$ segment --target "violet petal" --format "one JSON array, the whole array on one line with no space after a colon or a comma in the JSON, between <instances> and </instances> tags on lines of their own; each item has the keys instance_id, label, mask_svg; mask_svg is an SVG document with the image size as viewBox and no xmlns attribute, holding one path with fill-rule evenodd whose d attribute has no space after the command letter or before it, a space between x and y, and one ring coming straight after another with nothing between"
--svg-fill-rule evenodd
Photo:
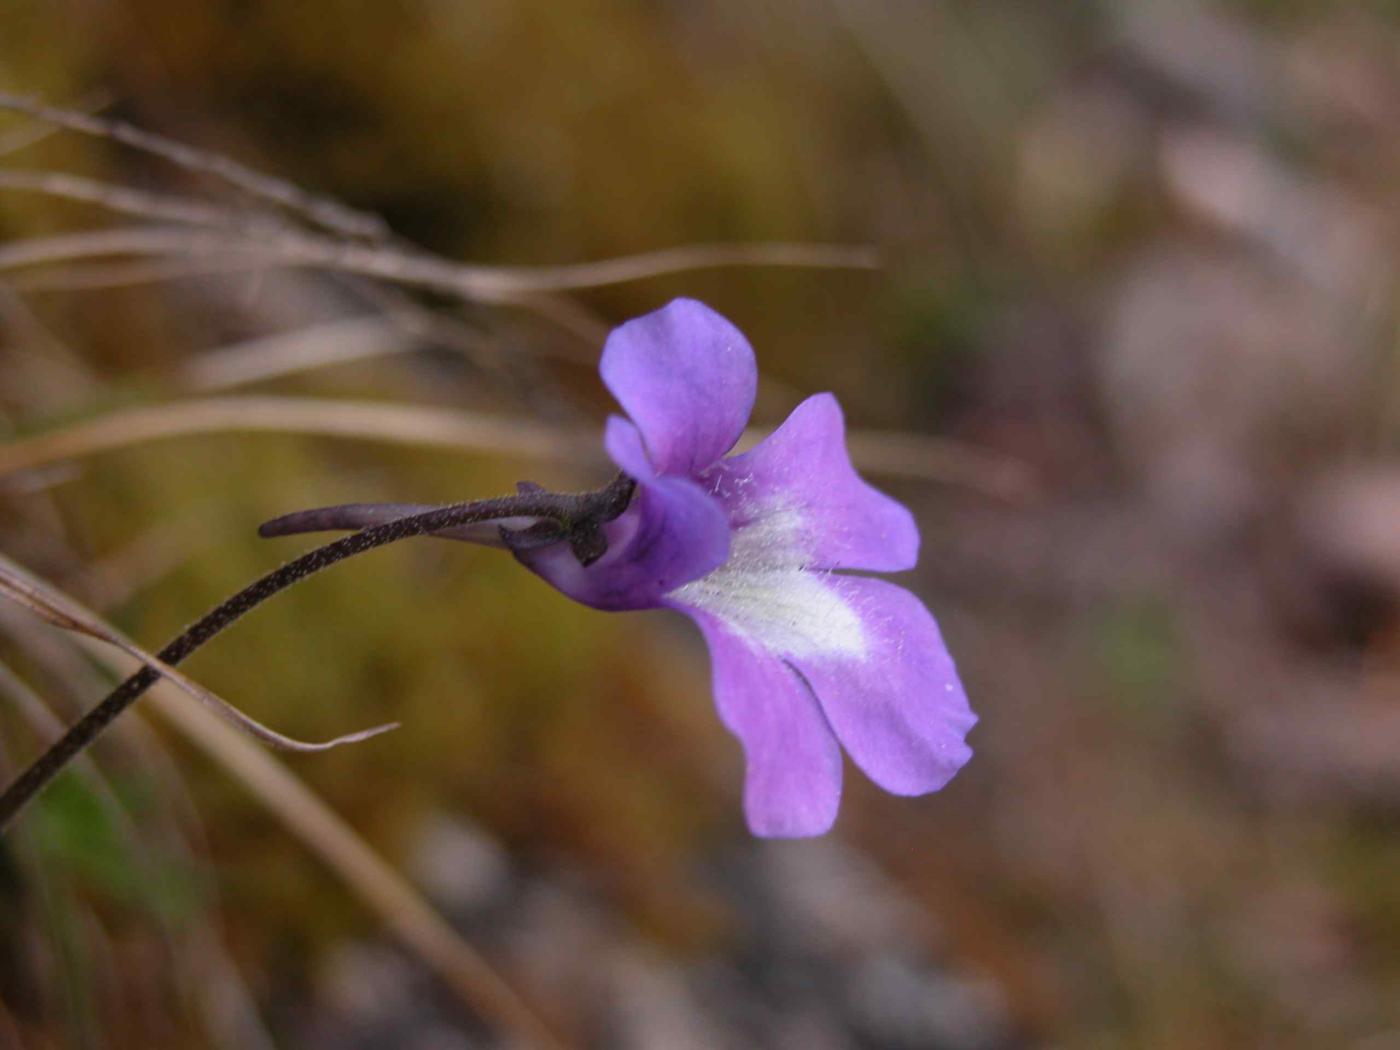
<instances>
[{"instance_id":1,"label":"violet petal","mask_svg":"<svg viewBox=\"0 0 1400 1050\"><path fill-rule=\"evenodd\" d=\"M793 672L772 654L742 638L713 616L691 612L706 638L710 650L715 701L721 719L742 744L746 760L744 806L749 826L755 835L770 837L800 837L824 834L833 824L840 803L843 762L838 744L811 692Z\"/></svg>"},{"instance_id":2,"label":"violet petal","mask_svg":"<svg viewBox=\"0 0 1400 1050\"><path fill-rule=\"evenodd\" d=\"M736 327L708 307L694 300L677 299L663 308L615 328L607 340L599 368L604 382L639 430L657 473L695 477L711 466L735 444L752 411L757 385L757 369L753 349Z\"/></svg>"},{"instance_id":3,"label":"violet petal","mask_svg":"<svg viewBox=\"0 0 1400 1050\"><path fill-rule=\"evenodd\" d=\"M656 476L656 471L651 462L640 432L631 421L620 416L610 415L605 426L604 447L618 468L635 480L645 481Z\"/></svg>"},{"instance_id":4,"label":"violet petal","mask_svg":"<svg viewBox=\"0 0 1400 1050\"><path fill-rule=\"evenodd\" d=\"M729 512L731 524L736 528L777 511L792 525L788 541L800 549L805 566L896 572L914 567L917 560L920 533L908 509L863 481L853 468L846 450L843 417L838 403L832 394L817 394L801 402L779 429L750 451L722 462L706 477Z\"/></svg>"},{"instance_id":5,"label":"violet petal","mask_svg":"<svg viewBox=\"0 0 1400 1050\"><path fill-rule=\"evenodd\" d=\"M828 575L823 583L859 618L863 634L859 651L823 652L816 648L791 658L811 686L836 735L857 765L879 786L898 795L917 795L941 789L972 756L964 737L976 722L949 654L933 617L914 594L882 580Z\"/></svg>"}]
</instances>

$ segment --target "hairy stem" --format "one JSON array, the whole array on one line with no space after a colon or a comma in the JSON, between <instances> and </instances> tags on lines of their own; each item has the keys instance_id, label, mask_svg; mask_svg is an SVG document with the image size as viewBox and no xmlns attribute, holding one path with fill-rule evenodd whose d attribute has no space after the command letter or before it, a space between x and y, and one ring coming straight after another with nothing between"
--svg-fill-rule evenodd
<instances>
[{"instance_id":1,"label":"hairy stem","mask_svg":"<svg viewBox=\"0 0 1400 1050\"><path fill-rule=\"evenodd\" d=\"M597 493L563 494L528 492L513 496L443 506L376 525L310 551L255 581L205 615L158 652L159 660L174 666L259 604L289 586L344 559L396 541L473 523L520 517L549 518L571 528L583 520L609 520L625 506L620 479ZM26 804L160 678L160 673L146 666L124 681L11 783L0 796L0 833ZM630 496L630 482L626 484L626 496Z\"/></svg>"}]
</instances>

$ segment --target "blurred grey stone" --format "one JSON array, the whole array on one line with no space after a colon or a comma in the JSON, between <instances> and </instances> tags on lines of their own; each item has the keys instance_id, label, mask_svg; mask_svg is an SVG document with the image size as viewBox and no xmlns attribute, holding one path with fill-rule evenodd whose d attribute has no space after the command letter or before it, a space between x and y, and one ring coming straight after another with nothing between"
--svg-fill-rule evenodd
<instances>
[{"instance_id":1,"label":"blurred grey stone","mask_svg":"<svg viewBox=\"0 0 1400 1050\"><path fill-rule=\"evenodd\" d=\"M419 962L384 942L357 942L341 946L330 957L317 976L317 1005L306 1018L295 1044L308 1050L379 1050L390 1047L405 1050L468 1050L496 1045L448 998L442 998L435 978Z\"/></svg>"},{"instance_id":2,"label":"blurred grey stone","mask_svg":"<svg viewBox=\"0 0 1400 1050\"><path fill-rule=\"evenodd\" d=\"M683 969L644 947L629 945L621 947L607 954L605 982L609 1004L607 1045L623 1050L649 1050L654 1047L664 1047L668 1050L712 1050L717 1047L740 1046L736 1033L725 1029L716 1018L707 1015Z\"/></svg>"},{"instance_id":3,"label":"blurred grey stone","mask_svg":"<svg viewBox=\"0 0 1400 1050\"><path fill-rule=\"evenodd\" d=\"M557 872L554 878L529 881L514 901L510 921L503 935L504 956L511 971L517 973L541 1000L561 1006L561 1013L594 1017L606 997L607 975L601 961L611 946L623 933L613 912L585 890L581 880L570 878L567 872Z\"/></svg>"},{"instance_id":4,"label":"blurred grey stone","mask_svg":"<svg viewBox=\"0 0 1400 1050\"><path fill-rule=\"evenodd\" d=\"M859 1030L878 1046L891 1048L962 1047L991 1047L1001 1045L1008 1039L1005 1002L990 983L959 978L916 966L907 960L889 953L870 957L853 970L847 994L853 1017Z\"/></svg>"},{"instance_id":5,"label":"blurred grey stone","mask_svg":"<svg viewBox=\"0 0 1400 1050\"><path fill-rule=\"evenodd\" d=\"M1267 119L1278 100L1278 56L1260 41L1247 23L1230 17L1218 5L1189 0L1160 3L1155 0L1126 0L1105 8L1105 14L1115 21L1120 45L1142 64L1224 120L1249 125Z\"/></svg>"},{"instance_id":6,"label":"blurred grey stone","mask_svg":"<svg viewBox=\"0 0 1400 1050\"><path fill-rule=\"evenodd\" d=\"M555 867L546 876L514 867L490 838L457 821L444 819L427 824L413 853L413 871L422 884L456 914L490 913L477 938L484 953L560 1017L569 1018L589 1044L610 1050L869 1050L935 1047L951 1050L981 1050L1008 1045L1009 1011L992 988L937 963L937 924L868 858L836 838L799 843L743 842L722 874L720 891L742 916L739 938L692 959L669 954L629 925L585 874ZM457 1050L498 1045L450 1000L420 963L383 941L346 946L326 964L319 977L320 1005L299 1045L347 1050Z\"/></svg>"},{"instance_id":7,"label":"blurred grey stone","mask_svg":"<svg viewBox=\"0 0 1400 1050\"><path fill-rule=\"evenodd\" d=\"M327 1003L344 1016L362 1024L375 1023L405 1013L413 1003L412 973L402 957L386 946L356 942L341 945L332 953L321 974L323 995Z\"/></svg>"},{"instance_id":8,"label":"blurred grey stone","mask_svg":"<svg viewBox=\"0 0 1400 1050\"><path fill-rule=\"evenodd\" d=\"M496 841L467 821L437 815L425 822L410 852L409 866L414 879L445 909L455 914L464 915L483 910L501 901L509 893L511 876L510 862L505 852Z\"/></svg>"},{"instance_id":9,"label":"blurred grey stone","mask_svg":"<svg viewBox=\"0 0 1400 1050\"><path fill-rule=\"evenodd\" d=\"M1346 425L1365 374L1365 354L1338 340L1300 284L1235 258L1180 245L1147 253L1109 288L1097 364L1101 396L1120 453L1142 478L1160 520L1184 540L1212 542L1232 535L1262 507L1265 483L1277 470L1277 449L1297 444L1304 435L1327 435Z\"/></svg>"},{"instance_id":10,"label":"blurred grey stone","mask_svg":"<svg viewBox=\"0 0 1400 1050\"><path fill-rule=\"evenodd\" d=\"M472 1050L481 1044L470 1039L459 1030L446 1023L438 1023L426 1027L414 1035L411 1042L404 1044L404 1050Z\"/></svg>"},{"instance_id":11,"label":"blurred grey stone","mask_svg":"<svg viewBox=\"0 0 1400 1050\"><path fill-rule=\"evenodd\" d=\"M1298 501L1296 527L1303 557L1324 577L1374 592L1377 598L1400 601L1400 466L1332 471L1309 488Z\"/></svg>"},{"instance_id":12,"label":"blurred grey stone","mask_svg":"<svg viewBox=\"0 0 1400 1050\"><path fill-rule=\"evenodd\" d=\"M802 842L770 842L759 847L762 867L772 887L780 915L785 916L796 939L808 942L813 951L848 955L893 946L915 948L937 936L927 915L912 905L876 866L832 837Z\"/></svg>"}]
</instances>

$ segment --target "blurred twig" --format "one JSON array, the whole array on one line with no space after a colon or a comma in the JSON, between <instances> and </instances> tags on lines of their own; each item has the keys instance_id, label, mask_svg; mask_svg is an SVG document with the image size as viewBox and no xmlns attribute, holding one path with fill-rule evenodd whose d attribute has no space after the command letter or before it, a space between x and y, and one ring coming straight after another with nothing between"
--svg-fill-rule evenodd
<instances>
[{"instance_id":1,"label":"blurred twig","mask_svg":"<svg viewBox=\"0 0 1400 1050\"><path fill-rule=\"evenodd\" d=\"M0 157L18 152L42 141L56 133L59 130L36 121L11 130L0 136Z\"/></svg>"},{"instance_id":2,"label":"blurred twig","mask_svg":"<svg viewBox=\"0 0 1400 1050\"><path fill-rule=\"evenodd\" d=\"M232 397L191 400L118 411L71 427L0 446L0 476L67 459L156 440L198 433L245 432L299 433L452 448L570 462L601 460L595 434L583 442L578 435L506 417L477 415L413 405L288 397Z\"/></svg>"},{"instance_id":3,"label":"blurred twig","mask_svg":"<svg viewBox=\"0 0 1400 1050\"><path fill-rule=\"evenodd\" d=\"M589 263L550 267L494 267L454 263L421 250L395 244L383 219L308 193L290 183L259 173L226 157L193 148L120 122L47 106L36 101L0 92L0 109L10 109L76 132L110 139L160 157L187 170L215 176L261 201L299 215L327 233L282 227L269 211L246 214L198 201L135 190L57 172L0 171L0 188L34 191L101 206L120 213L174 225L96 231L27 240L0 247L0 270L126 256L198 259L203 267L213 259L234 269L271 266L322 268L357 274L484 302L520 302L551 292L601 287L677 272L735 266L877 269L880 259L871 247L773 242L767 243L692 245Z\"/></svg>"},{"instance_id":4,"label":"blurred twig","mask_svg":"<svg viewBox=\"0 0 1400 1050\"><path fill-rule=\"evenodd\" d=\"M1040 482L1033 468L1024 461L1002 453L962 442L909 432L855 430L848 434L848 448L853 461L864 471L875 474L956 485L1012 502L1032 500L1040 492Z\"/></svg>"},{"instance_id":5,"label":"blurred twig","mask_svg":"<svg viewBox=\"0 0 1400 1050\"><path fill-rule=\"evenodd\" d=\"M251 259L234 261L217 259L206 260L178 259L143 259L110 263L77 264L46 269L17 276L10 282L15 289L26 292L60 292L100 290L176 281L209 275L256 274L277 268L277 264Z\"/></svg>"},{"instance_id":6,"label":"blurred twig","mask_svg":"<svg viewBox=\"0 0 1400 1050\"><path fill-rule=\"evenodd\" d=\"M160 222L170 222L197 226L237 230L259 218L197 200L169 194L146 192L62 172L21 170L0 167L0 189L37 193L69 200L96 205L117 213Z\"/></svg>"},{"instance_id":7,"label":"blurred twig","mask_svg":"<svg viewBox=\"0 0 1400 1050\"><path fill-rule=\"evenodd\" d=\"M971 176L956 166L966 166L970 160L959 152L945 149L950 136L946 112L951 96L949 76L943 62L929 60L939 41L957 39L956 51L970 51L975 43L965 30L948 22L958 16L954 4L881 5L852 0L829 0L833 12L885 85L892 99L903 109L925 145L924 153L939 194L946 200L952 244L960 251L971 276L987 271L987 234L969 188ZM984 62L963 62L956 72L969 80L974 72L983 76L978 98L992 98L997 93L995 76L983 74Z\"/></svg>"},{"instance_id":8,"label":"blurred twig","mask_svg":"<svg viewBox=\"0 0 1400 1050\"><path fill-rule=\"evenodd\" d=\"M250 396L188 400L118 411L59 430L0 445L0 478L75 458L152 441L199 433L250 432L294 433L466 450L583 465L605 464L596 430L551 428L510 417L475 414L416 405L311 398ZM848 437L854 463L866 471L890 477L963 486L988 496L1014 501L1032 498L1037 488L1032 470L1019 460L963 443L913 433L851 431ZM754 444L770 431L753 427L740 440Z\"/></svg>"},{"instance_id":9,"label":"blurred twig","mask_svg":"<svg viewBox=\"0 0 1400 1050\"><path fill-rule=\"evenodd\" d=\"M588 263L549 267L501 267L456 263L420 250L353 243L292 229L260 231L256 236L205 228L156 225L83 232L14 241L0 247L0 270L11 271L39 266L125 257L183 258L197 262L205 273L216 262L234 269L281 267L315 268L352 273L474 301L492 303L524 302L543 293L597 288L681 272L728 267L785 267L874 270L880 268L879 254L871 247L774 242L691 245Z\"/></svg>"},{"instance_id":10,"label":"blurred twig","mask_svg":"<svg viewBox=\"0 0 1400 1050\"><path fill-rule=\"evenodd\" d=\"M406 351L420 344L393 320L376 317L354 317L267 336L220 348L195 357L182 369L182 378L191 389L202 391L219 391L323 367Z\"/></svg>"},{"instance_id":11,"label":"blurred twig","mask_svg":"<svg viewBox=\"0 0 1400 1050\"><path fill-rule=\"evenodd\" d=\"M54 124L31 118L28 123L0 135L0 158L20 151L45 140L61 130ZM97 112L109 103L109 97L105 92L97 92L77 104L72 111L82 114Z\"/></svg>"},{"instance_id":12,"label":"blurred twig","mask_svg":"<svg viewBox=\"0 0 1400 1050\"><path fill-rule=\"evenodd\" d=\"M164 677L225 721L270 746L298 752L318 752L349 743L360 742L395 727L396 723L344 735L325 742L303 742L273 731L186 676L164 661L137 646L126 637L71 600L50 588L7 557L0 555L0 595L12 600L56 626L112 645Z\"/></svg>"},{"instance_id":13,"label":"blurred twig","mask_svg":"<svg viewBox=\"0 0 1400 1050\"><path fill-rule=\"evenodd\" d=\"M383 220L377 216L357 211L335 201L310 194L291 183L263 174L222 155L197 149L118 121L48 106L31 99L0 92L0 108L18 112L77 133L110 139L160 158L188 171L213 176L256 198L289 210L326 229L352 237L383 238L388 232Z\"/></svg>"},{"instance_id":14,"label":"blurred twig","mask_svg":"<svg viewBox=\"0 0 1400 1050\"><path fill-rule=\"evenodd\" d=\"M196 550L207 549L216 524L215 507L189 504L103 556L94 558L70 578L67 588L81 597L86 604L107 614L188 561Z\"/></svg>"},{"instance_id":15,"label":"blurred twig","mask_svg":"<svg viewBox=\"0 0 1400 1050\"><path fill-rule=\"evenodd\" d=\"M23 298L4 282L0 282L0 333L6 366L0 372L0 396L7 396L32 408L68 396L91 394L96 385L94 379L82 358L50 329Z\"/></svg>"}]
</instances>

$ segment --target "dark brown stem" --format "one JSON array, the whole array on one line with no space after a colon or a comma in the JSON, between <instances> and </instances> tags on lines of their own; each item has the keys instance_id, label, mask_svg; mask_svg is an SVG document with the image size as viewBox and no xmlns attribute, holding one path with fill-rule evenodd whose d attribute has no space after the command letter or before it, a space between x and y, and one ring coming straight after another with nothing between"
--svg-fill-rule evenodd
<instances>
[{"instance_id":1,"label":"dark brown stem","mask_svg":"<svg viewBox=\"0 0 1400 1050\"><path fill-rule=\"evenodd\" d=\"M312 550L262 577L212 610L158 652L160 661L174 666L263 601L287 587L346 558L404 539L478 522L520 517L552 519L568 530L617 517L631 495L631 482L622 477L600 491L580 494L560 494L535 492L439 507L377 525ZM0 799L0 833L28 802L160 678L160 673L146 666L121 683L112 693L80 720L6 788Z\"/></svg>"}]
</instances>

